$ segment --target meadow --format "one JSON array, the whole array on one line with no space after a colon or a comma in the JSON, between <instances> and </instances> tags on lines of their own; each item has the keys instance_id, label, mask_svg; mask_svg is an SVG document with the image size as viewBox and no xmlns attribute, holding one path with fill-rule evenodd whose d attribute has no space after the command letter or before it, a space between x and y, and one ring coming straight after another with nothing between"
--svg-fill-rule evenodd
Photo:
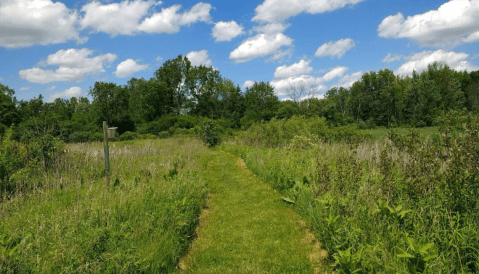
<instances>
[{"instance_id":1,"label":"meadow","mask_svg":"<svg viewBox=\"0 0 479 274\"><path fill-rule=\"evenodd\" d=\"M479 188L479 118L473 115L458 117L451 116L442 119L439 127L420 130L410 129L404 133L397 130L342 131L337 128L332 130L335 134L325 127L318 131L318 120L297 118L297 123L273 120L261 127L252 127L241 137L223 144L222 149L242 157L250 170L280 193L304 219L329 255L333 269L343 273L476 273L479 269L479 200L477 196ZM327 136L336 136L333 141Z\"/></svg>"},{"instance_id":2,"label":"meadow","mask_svg":"<svg viewBox=\"0 0 479 274\"><path fill-rule=\"evenodd\" d=\"M196 226L196 221L205 200L207 189L199 171L209 162L209 152L201 141L195 139L169 138L171 139L118 142L110 144L111 178L111 187L107 189L104 177L103 147L101 143L89 143L67 144L49 169L42 169L22 181L17 179L16 185L20 191L6 195L0 205L0 273L167 273L173 270L179 257L187 248ZM26 188L20 186L27 183L34 186Z\"/></svg>"},{"instance_id":3,"label":"meadow","mask_svg":"<svg viewBox=\"0 0 479 274\"><path fill-rule=\"evenodd\" d=\"M477 273L479 269L479 120L476 115L452 113L438 120L436 127L416 129L377 129L359 130L355 124L331 127L324 118L299 116L256 123L244 131L221 135L221 126L213 122L204 123L198 131L198 138L177 136L168 138L119 141L136 137L120 138L110 144L111 186L106 186L102 143L64 143L44 138L22 144L3 137L0 149L0 171L7 175L2 191L0 206L0 273L110 273L231 272L240 267L244 273L317 273L324 272L355 273ZM252 174L240 164L239 156Z\"/></svg>"}]
</instances>

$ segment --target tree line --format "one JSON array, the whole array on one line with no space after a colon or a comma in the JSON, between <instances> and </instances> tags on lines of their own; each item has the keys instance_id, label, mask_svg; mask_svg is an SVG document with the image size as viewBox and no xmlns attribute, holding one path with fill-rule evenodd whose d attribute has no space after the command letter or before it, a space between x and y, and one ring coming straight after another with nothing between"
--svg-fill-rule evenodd
<instances>
[{"instance_id":1,"label":"tree line","mask_svg":"<svg viewBox=\"0 0 479 274\"><path fill-rule=\"evenodd\" d=\"M180 55L176 58L168 60L159 68L149 80L142 78L131 78L126 85L104 82L96 82L89 90L92 101L84 97L65 99L58 98L52 102L44 102L42 95L27 101L15 99L15 91L0 83L0 133L5 132L7 128L13 127L12 139L20 140L49 135L68 141L82 141L101 140L101 129L102 121L107 121L109 125L118 127L119 132L135 132L158 134L171 128L193 128L206 119L215 120L225 128L244 129L259 121L289 118L296 115L325 117L331 126L356 123L361 127L390 126L431 126L440 114L451 109L477 112L479 108L479 71L471 72L464 71L458 72L441 63L430 64L427 70L404 77L397 76L389 69L366 73L349 88L335 87L326 92L324 99L311 97L281 102L275 94L273 86L268 82L258 82L242 91L240 87L230 80L221 76L219 71L207 66L192 66L188 58ZM293 87L289 90L294 93L299 91Z\"/></svg>"}]
</instances>

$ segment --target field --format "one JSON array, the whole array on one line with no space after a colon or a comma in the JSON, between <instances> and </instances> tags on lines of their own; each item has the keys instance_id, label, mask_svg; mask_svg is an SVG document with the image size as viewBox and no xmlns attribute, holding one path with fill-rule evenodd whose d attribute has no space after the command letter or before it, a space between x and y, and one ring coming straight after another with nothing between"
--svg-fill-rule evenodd
<instances>
[{"instance_id":1,"label":"field","mask_svg":"<svg viewBox=\"0 0 479 274\"><path fill-rule=\"evenodd\" d=\"M88 144L70 144L65 147L66 152L51 170L36 178L29 178L37 187L33 191L18 195L0 204L0 265L2 273L115 273L150 272L159 273L172 271L178 258L187 247L206 195L206 186L199 171L207 165L209 154L206 147L198 140L168 139L116 143L110 144L112 187L107 189L104 177L103 147L100 143Z\"/></svg>"},{"instance_id":2,"label":"field","mask_svg":"<svg viewBox=\"0 0 479 274\"><path fill-rule=\"evenodd\" d=\"M441 125L433 128L389 130L384 129L358 130L353 126L330 128L322 118L297 117L257 124L210 149L200 139L178 137L163 139L122 141L110 143L111 186L107 189L104 177L103 147L101 143L66 144L50 164L38 164L39 170L19 173L13 176L0 204L0 273L330 273L476 273L479 269L479 149L479 119L474 116L462 117L461 123L445 119ZM221 140L212 130L205 140L217 144Z\"/></svg>"}]
</instances>

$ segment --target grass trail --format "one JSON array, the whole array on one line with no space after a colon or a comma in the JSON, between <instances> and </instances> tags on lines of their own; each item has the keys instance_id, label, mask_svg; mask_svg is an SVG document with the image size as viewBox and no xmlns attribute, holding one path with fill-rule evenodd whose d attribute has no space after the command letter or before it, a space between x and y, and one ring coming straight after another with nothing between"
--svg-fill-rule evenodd
<instances>
[{"instance_id":1,"label":"grass trail","mask_svg":"<svg viewBox=\"0 0 479 274\"><path fill-rule=\"evenodd\" d=\"M200 225L197 232L198 236L192 244L189 253L181 259L179 266L186 273L319 273L319 263L326 254L300 219L282 200L281 195L257 178L247 169L241 159L221 151L215 151L216 154L206 172L207 181L210 194L207 205L200 218Z\"/></svg>"}]
</instances>

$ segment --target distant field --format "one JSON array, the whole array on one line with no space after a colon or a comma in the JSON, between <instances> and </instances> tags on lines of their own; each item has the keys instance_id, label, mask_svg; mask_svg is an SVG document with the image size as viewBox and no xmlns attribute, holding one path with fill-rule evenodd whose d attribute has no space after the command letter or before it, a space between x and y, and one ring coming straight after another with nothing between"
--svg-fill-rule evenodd
<instances>
[{"instance_id":1,"label":"distant field","mask_svg":"<svg viewBox=\"0 0 479 274\"><path fill-rule=\"evenodd\" d=\"M369 134L372 136L372 140L383 141L387 138L390 129L382 127L380 128L371 129L365 130L359 130L360 133L364 133ZM431 137L435 134L438 134L438 129L440 128L436 126L434 127L428 127L416 128L419 132L421 136L426 137ZM400 134L404 134L409 132L412 128L396 128L396 129Z\"/></svg>"}]
</instances>

